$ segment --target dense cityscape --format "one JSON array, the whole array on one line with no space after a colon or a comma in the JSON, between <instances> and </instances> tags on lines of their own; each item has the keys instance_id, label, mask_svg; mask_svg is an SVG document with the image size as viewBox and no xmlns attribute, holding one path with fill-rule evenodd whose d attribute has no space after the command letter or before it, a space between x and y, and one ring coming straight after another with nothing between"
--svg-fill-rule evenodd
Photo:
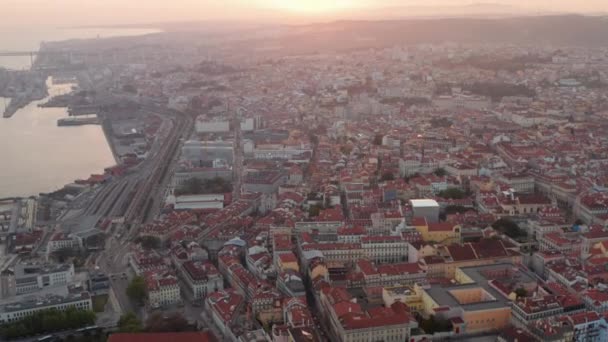
<instances>
[{"instance_id":1,"label":"dense cityscape","mask_svg":"<svg viewBox=\"0 0 608 342\"><path fill-rule=\"evenodd\" d=\"M318 43L294 48L293 37L263 30L200 36L167 32L135 37L45 43L27 71L2 71L0 94L11 99L4 116L19 115L19 108L46 96L44 83L73 85L72 93L53 97L42 106L68 108L70 116L57 125L101 125L116 163L50 193L0 200L1 265L0 336L17 341L302 341L362 342L367 341L608 341L608 83L608 47L545 43L445 41L363 45L364 35L353 38L352 46L324 28L314 33ZM308 30L296 28L289 34L308 35Z\"/></svg>"}]
</instances>

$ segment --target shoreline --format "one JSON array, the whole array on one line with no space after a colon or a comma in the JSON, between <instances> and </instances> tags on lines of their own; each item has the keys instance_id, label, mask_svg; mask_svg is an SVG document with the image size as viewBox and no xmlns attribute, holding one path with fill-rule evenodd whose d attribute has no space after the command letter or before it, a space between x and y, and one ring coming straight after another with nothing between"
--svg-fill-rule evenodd
<instances>
[{"instance_id":1,"label":"shoreline","mask_svg":"<svg viewBox=\"0 0 608 342\"><path fill-rule=\"evenodd\" d=\"M98 113L97 115L101 123L101 125L102 131L112 154L115 164L116 165L120 164L119 163L119 157L116 150L116 147L112 138L111 137L110 133L111 127L108 127L109 123L107 118L101 118ZM110 167L112 166L107 166Z\"/></svg>"},{"instance_id":2,"label":"shoreline","mask_svg":"<svg viewBox=\"0 0 608 342\"><path fill-rule=\"evenodd\" d=\"M7 195L0 197L0 201L5 200L20 200L30 198L40 199L41 195L54 193L63 189L68 185L75 182L77 180L83 178L74 178L71 182L62 184L55 184L48 187L53 187L53 190L38 192L37 194L11 195ZM109 146L113 162L114 160L114 165L109 165L105 166L100 170L93 171L85 177L89 177L94 174L106 172L104 169L117 165L118 161L114 144L109 135L106 131L104 123L106 120L104 119L101 124L102 130L106 144ZM49 91L51 87L60 85L52 82L52 78L50 76L46 85L46 91L47 95L42 99L31 101L32 102L47 100L53 97ZM14 114L24 108L22 107L16 110ZM68 107L55 107L58 108L65 108L67 114ZM67 127L59 127L58 125L57 129L64 129ZM10 120L12 117L6 117L5 120ZM43 109L45 107L36 106Z\"/></svg>"}]
</instances>

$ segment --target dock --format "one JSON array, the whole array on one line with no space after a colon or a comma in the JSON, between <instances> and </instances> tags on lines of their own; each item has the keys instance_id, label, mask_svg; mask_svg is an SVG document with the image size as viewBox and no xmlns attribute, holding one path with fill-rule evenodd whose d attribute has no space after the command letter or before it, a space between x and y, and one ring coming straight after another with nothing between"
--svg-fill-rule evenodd
<instances>
[{"instance_id":1,"label":"dock","mask_svg":"<svg viewBox=\"0 0 608 342\"><path fill-rule=\"evenodd\" d=\"M76 117L62 118L57 121L57 125L60 126L70 126L91 125L97 125L101 124L100 119L95 116L93 117Z\"/></svg>"}]
</instances>

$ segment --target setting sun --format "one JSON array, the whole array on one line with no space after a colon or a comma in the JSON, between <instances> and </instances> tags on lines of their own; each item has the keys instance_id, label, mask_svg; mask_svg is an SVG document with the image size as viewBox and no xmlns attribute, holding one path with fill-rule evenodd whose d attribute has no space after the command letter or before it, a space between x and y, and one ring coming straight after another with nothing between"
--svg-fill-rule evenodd
<instances>
[{"instance_id":1,"label":"setting sun","mask_svg":"<svg viewBox=\"0 0 608 342\"><path fill-rule=\"evenodd\" d=\"M302 13L323 13L337 11L357 7L357 3L352 0L338 0L334 1L320 0L273 0L271 3L271 7L279 9Z\"/></svg>"}]
</instances>

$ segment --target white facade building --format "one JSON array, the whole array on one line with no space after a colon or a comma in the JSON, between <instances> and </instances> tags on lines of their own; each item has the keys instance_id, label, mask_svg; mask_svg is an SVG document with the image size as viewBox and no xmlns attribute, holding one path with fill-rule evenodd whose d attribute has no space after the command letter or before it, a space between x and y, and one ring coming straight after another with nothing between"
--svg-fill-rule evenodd
<instances>
[{"instance_id":1,"label":"white facade building","mask_svg":"<svg viewBox=\"0 0 608 342\"><path fill-rule=\"evenodd\" d=\"M15 274L14 278L16 295L38 291L42 289L59 285L66 285L72 282L74 277L74 268L73 264L42 265L17 264L15 267Z\"/></svg>"},{"instance_id":2,"label":"white facade building","mask_svg":"<svg viewBox=\"0 0 608 342\"><path fill-rule=\"evenodd\" d=\"M165 276L161 276L157 274L151 274L146 276L146 287L148 295L148 299L149 303L152 308L157 308L180 303L181 301L181 294L179 285L176 277L171 275Z\"/></svg>"},{"instance_id":3,"label":"white facade building","mask_svg":"<svg viewBox=\"0 0 608 342\"><path fill-rule=\"evenodd\" d=\"M56 309L62 311L72 308L83 310L93 310L92 301L89 292L83 292L76 294L55 295L46 297L34 298L31 297L25 298L18 297L18 299L2 305L0 305L0 323L7 323L20 320L39 311L52 309Z\"/></svg>"},{"instance_id":4,"label":"white facade building","mask_svg":"<svg viewBox=\"0 0 608 342\"><path fill-rule=\"evenodd\" d=\"M195 299L199 299L205 297L210 293L223 290L223 278L213 264L207 261L187 261L182 264L179 270L180 276L193 294Z\"/></svg>"}]
</instances>

